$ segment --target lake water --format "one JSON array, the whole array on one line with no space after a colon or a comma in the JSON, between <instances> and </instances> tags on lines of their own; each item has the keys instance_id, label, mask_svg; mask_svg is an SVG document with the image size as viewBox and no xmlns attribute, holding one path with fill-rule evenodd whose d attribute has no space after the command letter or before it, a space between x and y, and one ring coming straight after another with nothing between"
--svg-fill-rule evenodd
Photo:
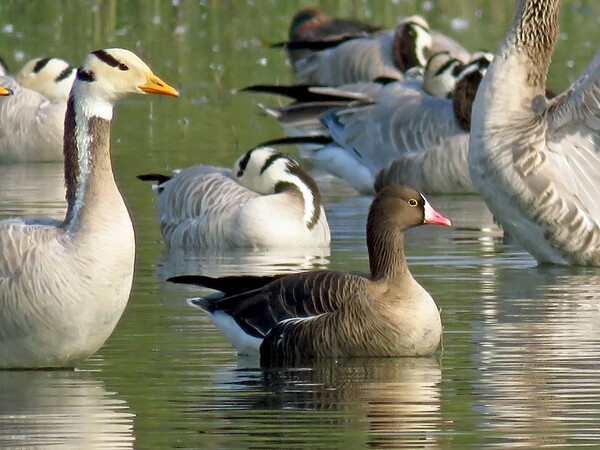
<instances>
[{"instance_id":1,"label":"lake water","mask_svg":"<svg viewBox=\"0 0 600 450\"><path fill-rule=\"evenodd\" d=\"M139 173L162 172L199 163L230 166L239 154L264 140L282 135L278 126L259 113L257 102L275 100L257 95L237 95L234 90L252 83L293 81L283 53L267 46L285 38L290 16L305 3L298 1L63 1L3 2L0 6L0 52L15 70L32 56L56 55L79 65L87 51L117 45L139 52L159 76L181 89L181 99L131 97L118 106L113 128L113 152L117 180L129 204L136 228L138 247L134 289L127 309L114 334L98 353L72 371L0 372L0 448L16 447L105 448L387 448L579 447L600 445L600 270L591 268L540 268L527 253L504 242L483 202L476 196L431 196L432 206L453 220L453 228L422 226L407 233L407 252L412 273L438 302L444 325L443 344L433 358L330 360L313 366L265 371L257 368L257 361L240 359L204 314L187 306L185 299L204 291L164 282L165 277L188 272L215 275L295 271L321 267L366 271L365 218L371 198L357 195L341 182L322 174L315 174L323 195L333 237L330 255L219 253L166 253L156 221L154 198L149 185L134 178ZM393 1L323 0L319 4L333 15L356 15L392 27L397 17L418 12L472 49L495 49L512 19L514 0ZM61 164L0 167L0 217L27 214L60 217L64 212ZM595 1L565 0L561 17L561 38L550 76L550 87L560 91L583 69L597 49L600 35L600 8Z\"/></svg>"}]
</instances>

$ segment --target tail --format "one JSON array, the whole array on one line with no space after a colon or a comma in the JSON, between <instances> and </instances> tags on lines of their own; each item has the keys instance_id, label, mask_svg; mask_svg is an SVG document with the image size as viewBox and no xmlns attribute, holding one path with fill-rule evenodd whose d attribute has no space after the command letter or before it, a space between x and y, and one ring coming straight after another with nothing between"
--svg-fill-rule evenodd
<instances>
[{"instance_id":1,"label":"tail","mask_svg":"<svg viewBox=\"0 0 600 450\"><path fill-rule=\"evenodd\" d=\"M339 35L332 38L320 40L297 40L276 42L270 45L270 48L280 48L304 50L320 51L335 47L345 42L356 39L368 37L372 34L366 32L361 33L352 33Z\"/></svg>"},{"instance_id":2,"label":"tail","mask_svg":"<svg viewBox=\"0 0 600 450\"><path fill-rule=\"evenodd\" d=\"M155 181L159 184L162 184L171 179L172 177L162 174L152 173L150 174L142 174L137 176L137 178L143 181Z\"/></svg>"},{"instance_id":3,"label":"tail","mask_svg":"<svg viewBox=\"0 0 600 450\"><path fill-rule=\"evenodd\" d=\"M236 276L228 276L216 278L200 275L185 275L168 278L167 281L179 284L188 284L205 287L211 289L222 292L224 297L228 297L261 288L266 285L284 276L284 274L276 275L254 276L250 275ZM208 305L194 303L194 305L203 309L207 309ZM200 303L202 299L191 299Z\"/></svg>"},{"instance_id":4,"label":"tail","mask_svg":"<svg viewBox=\"0 0 600 450\"><path fill-rule=\"evenodd\" d=\"M307 84L285 85L278 85L259 84L247 86L241 89L240 92L252 92L278 95L287 97L303 103L312 102L346 102L357 101L370 102L371 100L368 96L360 92L333 87Z\"/></svg>"}]
</instances>

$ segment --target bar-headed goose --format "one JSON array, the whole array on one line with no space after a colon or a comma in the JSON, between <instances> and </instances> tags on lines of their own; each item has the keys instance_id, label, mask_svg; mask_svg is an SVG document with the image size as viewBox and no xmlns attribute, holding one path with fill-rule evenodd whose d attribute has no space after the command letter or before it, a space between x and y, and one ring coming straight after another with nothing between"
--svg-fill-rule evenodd
<instances>
[{"instance_id":1,"label":"bar-headed goose","mask_svg":"<svg viewBox=\"0 0 600 450\"><path fill-rule=\"evenodd\" d=\"M426 193L453 193L475 192L468 171L467 159L471 105L479 82L489 62L477 60L467 65L459 76L451 99L435 97L424 92L422 80L403 80L385 85L371 104L331 111L322 116L323 122L327 125L334 143L305 156L314 164L345 180L361 193L371 193L388 184L402 183L409 184Z\"/></svg>"},{"instance_id":2,"label":"bar-headed goose","mask_svg":"<svg viewBox=\"0 0 600 450\"><path fill-rule=\"evenodd\" d=\"M596 54L581 76L566 91L549 101L545 98L547 73L558 36L558 16L561 0L521 0L511 27L480 87L474 102L469 161L473 181L494 216L511 235L541 263L589 265L600 266L600 165L598 157L600 142L600 53Z\"/></svg>"},{"instance_id":3,"label":"bar-headed goose","mask_svg":"<svg viewBox=\"0 0 600 450\"><path fill-rule=\"evenodd\" d=\"M128 211L114 179L110 155L110 130L114 103L124 95L150 93L177 96L177 91L157 77L142 60L130 51L122 49L107 49L89 53L77 73L68 104L65 122L64 154L68 209L64 221L11 218L0 222L0 368L24 368L69 367L98 350L112 333L127 303L132 285L135 249L134 231Z\"/></svg>"},{"instance_id":4,"label":"bar-headed goose","mask_svg":"<svg viewBox=\"0 0 600 450\"><path fill-rule=\"evenodd\" d=\"M238 158L232 170L218 167L199 165L182 170L172 178L143 174L140 179L161 181L156 190L158 196L157 213L163 238L168 247L219 248L236 248L240 247L266 249L275 248L317 248L328 247L330 242L330 232L317 185L310 175L304 171L296 161L270 148L254 148Z\"/></svg>"},{"instance_id":5,"label":"bar-headed goose","mask_svg":"<svg viewBox=\"0 0 600 450\"><path fill-rule=\"evenodd\" d=\"M63 139L64 121L68 98L76 71L74 67L62 60L55 58L37 58L27 63L15 78L6 75L0 78L0 83L12 90L15 94L0 101L0 163L60 161L63 157Z\"/></svg>"},{"instance_id":6,"label":"bar-headed goose","mask_svg":"<svg viewBox=\"0 0 600 450\"><path fill-rule=\"evenodd\" d=\"M370 208L367 223L367 244L369 255L370 277L330 270L314 271L283 276L272 281L272 277L263 278L268 284L260 286L242 293L233 279L224 284L217 279L188 276L172 278L168 281L202 284L222 290L225 294L190 300L190 304L208 312L221 332L232 342L240 354L260 354L262 365L286 365L324 357L346 357L423 356L433 354L440 341L442 329L438 308L428 292L413 279L406 262L404 252L404 232L410 228L426 223L450 226L450 221L435 211L419 192L404 186L388 186L376 196ZM241 277L239 283L241 287L253 285L245 277Z\"/></svg>"}]
</instances>

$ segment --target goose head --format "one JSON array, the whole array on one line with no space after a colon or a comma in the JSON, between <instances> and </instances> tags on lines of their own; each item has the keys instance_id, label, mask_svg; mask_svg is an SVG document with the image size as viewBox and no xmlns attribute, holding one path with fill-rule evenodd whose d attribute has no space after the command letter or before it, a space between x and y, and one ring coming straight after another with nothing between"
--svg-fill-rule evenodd
<instances>
[{"instance_id":1,"label":"goose head","mask_svg":"<svg viewBox=\"0 0 600 450\"><path fill-rule=\"evenodd\" d=\"M387 228L392 228L403 232L413 227L425 224L435 224L445 226L451 226L451 221L433 209L424 196L414 189L408 186L391 184L382 189L376 196L371 205L368 216L368 232L383 225Z\"/></svg>"},{"instance_id":2,"label":"goose head","mask_svg":"<svg viewBox=\"0 0 600 450\"><path fill-rule=\"evenodd\" d=\"M416 15L403 19L398 25L395 31L392 43L392 58L395 66L403 73L415 66L424 66L427 61L426 54L431 46L432 42L429 25L423 17Z\"/></svg>"},{"instance_id":3,"label":"goose head","mask_svg":"<svg viewBox=\"0 0 600 450\"><path fill-rule=\"evenodd\" d=\"M292 19L289 30L289 40L301 40L306 33L324 23L328 22L330 19L328 15L318 8L314 7L308 7L301 9L296 13Z\"/></svg>"},{"instance_id":4,"label":"goose head","mask_svg":"<svg viewBox=\"0 0 600 450\"><path fill-rule=\"evenodd\" d=\"M236 160L233 169L234 178L243 186L263 195L267 195L285 192L295 192L301 196L304 207L304 221L310 230L317 222L320 216L321 206L321 196L315 181L297 162L288 156L269 147L258 147L247 152Z\"/></svg>"},{"instance_id":5,"label":"goose head","mask_svg":"<svg viewBox=\"0 0 600 450\"><path fill-rule=\"evenodd\" d=\"M456 119L461 128L466 131L470 131L472 106L480 83L484 76L493 58L491 52L475 52L465 67L458 77L453 96L453 108Z\"/></svg>"},{"instance_id":6,"label":"goose head","mask_svg":"<svg viewBox=\"0 0 600 450\"><path fill-rule=\"evenodd\" d=\"M370 268L372 280L389 279L403 274L408 271L404 255L404 232L411 228L424 224L436 224L444 226L451 226L450 220L434 210L426 199L418 192L411 187L400 185L388 185L377 194L372 203L368 213L366 234Z\"/></svg>"},{"instance_id":7,"label":"goose head","mask_svg":"<svg viewBox=\"0 0 600 450\"><path fill-rule=\"evenodd\" d=\"M76 68L65 61L57 58L36 58L27 62L16 76L16 80L21 86L35 91L43 95L51 101L58 102L67 100L76 74Z\"/></svg>"},{"instance_id":8,"label":"goose head","mask_svg":"<svg viewBox=\"0 0 600 450\"><path fill-rule=\"evenodd\" d=\"M151 70L139 57L129 50L117 48L100 50L89 53L77 72L76 80L71 95L76 92L79 97L89 102L97 102L112 106L119 99L128 94L144 94L149 93L173 96L179 96L178 92L154 74Z\"/></svg>"},{"instance_id":9,"label":"goose head","mask_svg":"<svg viewBox=\"0 0 600 450\"><path fill-rule=\"evenodd\" d=\"M423 89L429 94L436 97L445 98L452 96L457 80L465 65L459 60L451 56L449 52L440 52L431 56L427 62L424 72Z\"/></svg>"}]
</instances>

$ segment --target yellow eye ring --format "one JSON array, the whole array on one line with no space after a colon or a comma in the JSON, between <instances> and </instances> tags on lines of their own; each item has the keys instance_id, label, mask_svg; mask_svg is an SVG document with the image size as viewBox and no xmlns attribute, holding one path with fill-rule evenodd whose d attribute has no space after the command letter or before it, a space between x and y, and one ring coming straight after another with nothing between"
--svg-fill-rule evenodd
<instances>
[{"instance_id":1,"label":"yellow eye ring","mask_svg":"<svg viewBox=\"0 0 600 450\"><path fill-rule=\"evenodd\" d=\"M409 205L413 207L417 206L418 205L418 201L415 199L410 199L408 202Z\"/></svg>"}]
</instances>

